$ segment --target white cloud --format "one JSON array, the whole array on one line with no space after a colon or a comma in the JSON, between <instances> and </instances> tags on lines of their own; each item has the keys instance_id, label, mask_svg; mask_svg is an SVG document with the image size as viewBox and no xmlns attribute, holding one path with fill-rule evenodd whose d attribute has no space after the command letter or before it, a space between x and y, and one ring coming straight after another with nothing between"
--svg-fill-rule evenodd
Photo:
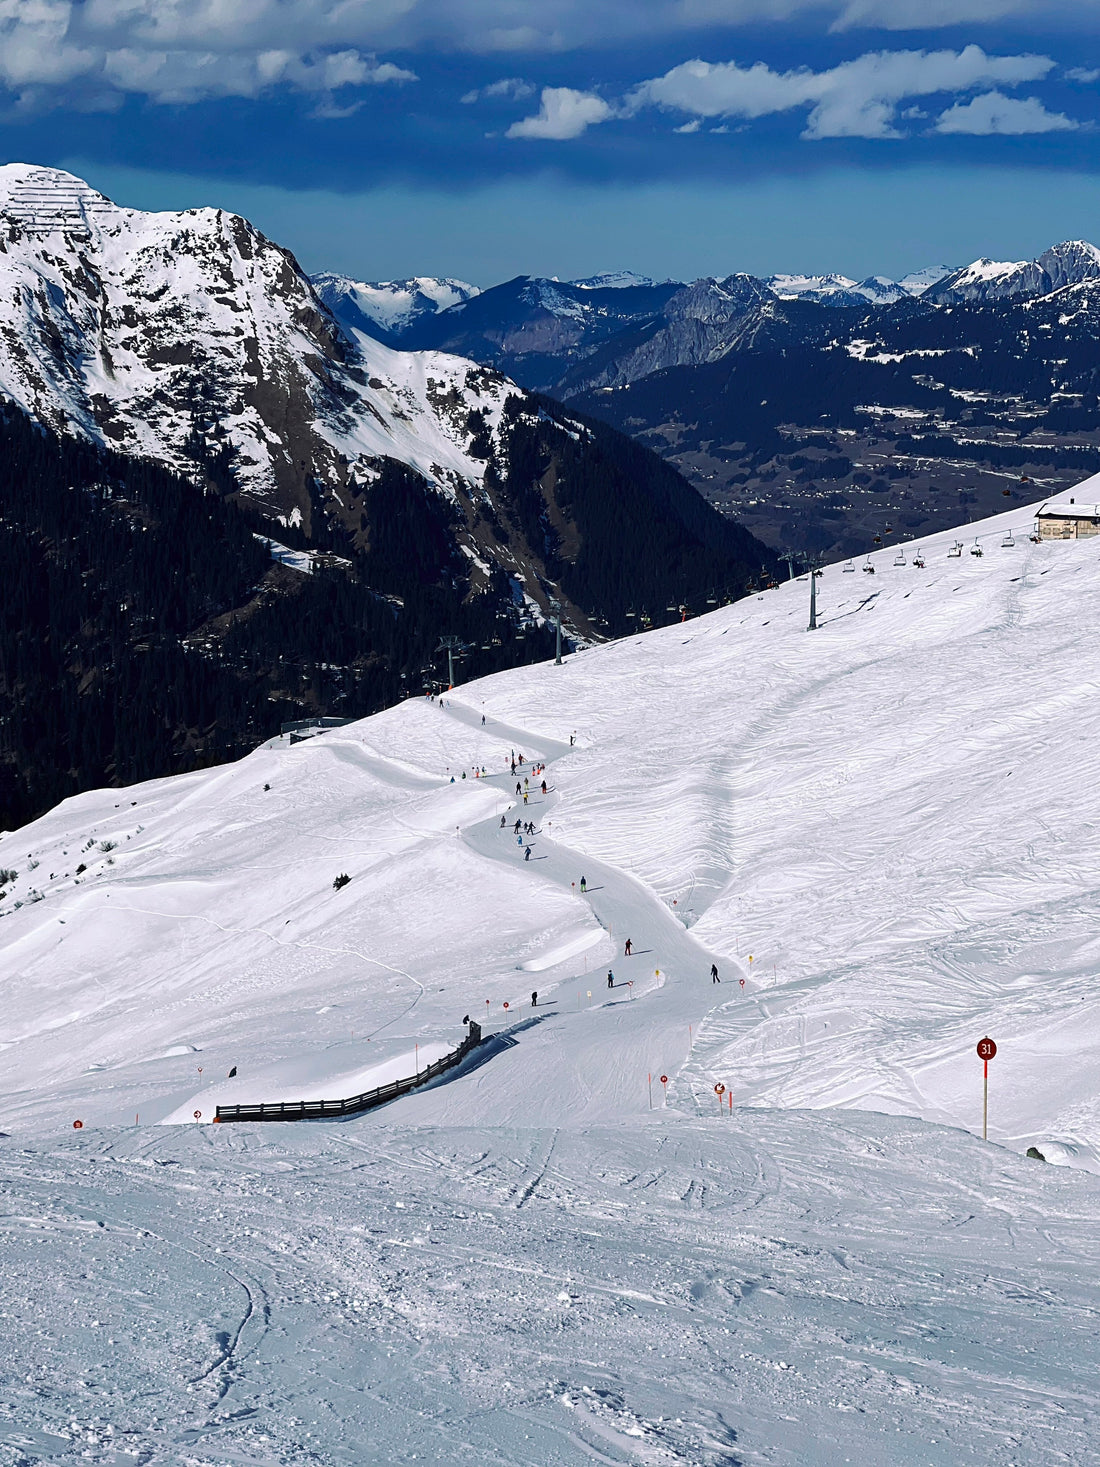
<instances>
[{"instance_id":1,"label":"white cloud","mask_svg":"<svg viewBox=\"0 0 1100 1467\"><path fill-rule=\"evenodd\" d=\"M486 99L506 98L514 100L521 100L534 95L535 87L524 79L512 77L499 80L480 88L473 89L465 93L459 100L464 104L473 104Z\"/></svg>"},{"instance_id":2,"label":"white cloud","mask_svg":"<svg viewBox=\"0 0 1100 1467\"><path fill-rule=\"evenodd\" d=\"M1070 68L1064 73L1067 79L1086 84L1092 83L1100 79L1100 69L1094 68Z\"/></svg>"},{"instance_id":3,"label":"white cloud","mask_svg":"<svg viewBox=\"0 0 1100 1467\"><path fill-rule=\"evenodd\" d=\"M1013 99L994 91L977 96L965 104L956 104L941 114L935 125L935 132L950 134L993 135L1020 135L1077 129L1081 125L1062 114L1048 112L1038 98Z\"/></svg>"},{"instance_id":4,"label":"white cloud","mask_svg":"<svg viewBox=\"0 0 1100 1467\"><path fill-rule=\"evenodd\" d=\"M590 126L605 121L615 115L613 108L599 96L565 87L542 89L539 114L513 123L504 136L510 138L566 140L578 137Z\"/></svg>"},{"instance_id":5,"label":"white cloud","mask_svg":"<svg viewBox=\"0 0 1100 1467\"><path fill-rule=\"evenodd\" d=\"M891 30L925 30L971 23L989 23L1006 18L1035 12L1047 7L1033 0L846 0L831 27L835 31L864 27Z\"/></svg>"},{"instance_id":6,"label":"white cloud","mask_svg":"<svg viewBox=\"0 0 1100 1467\"><path fill-rule=\"evenodd\" d=\"M0 0L0 86L16 94L24 104L51 99L63 88L64 101L76 104L135 92L165 103L193 102L207 97L232 96L254 97L272 87L286 87L327 97L339 89L417 80L414 73L349 44L348 31L332 24L335 0ZM378 10L400 11L403 0L380 0Z\"/></svg>"},{"instance_id":7,"label":"white cloud","mask_svg":"<svg viewBox=\"0 0 1100 1467\"><path fill-rule=\"evenodd\" d=\"M677 66L663 76L643 82L628 95L627 108L632 112L651 105L708 118L752 118L803 108L810 109L803 137L814 139L838 137L891 138L902 136L896 125L898 106L906 99L942 93L956 93L998 84L1011 86L1044 77L1055 65L1049 58L1035 55L992 57L973 44L961 50L873 52L819 73L806 69L779 73L760 62L750 67L693 60Z\"/></svg>"},{"instance_id":8,"label":"white cloud","mask_svg":"<svg viewBox=\"0 0 1100 1467\"><path fill-rule=\"evenodd\" d=\"M674 133L679 134L693 134L699 131L702 125L701 118L695 118L673 129Z\"/></svg>"}]
</instances>

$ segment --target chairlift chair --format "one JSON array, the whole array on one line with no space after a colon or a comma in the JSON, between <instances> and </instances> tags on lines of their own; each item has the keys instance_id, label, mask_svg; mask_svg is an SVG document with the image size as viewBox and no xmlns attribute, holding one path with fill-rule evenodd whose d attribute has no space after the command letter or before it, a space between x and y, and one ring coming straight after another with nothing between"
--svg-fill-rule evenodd
<instances>
[{"instance_id":1,"label":"chairlift chair","mask_svg":"<svg viewBox=\"0 0 1100 1467\"><path fill-rule=\"evenodd\" d=\"M1010 528L1002 541L1002 548L1014 548L1016 541Z\"/></svg>"},{"instance_id":2,"label":"chairlift chair","mask_svg":"<svg viewBox=\"0 0 1100 1467\"><path fill-rule=\"evenodd\" d=\"M947 553L949 558L960 558L963 550L963 541L955 540L952 547Z\"/></svg>"},{"instance_id":3,"label":"chairlift chair","mask_svg":"<svg viewBox=\"0 0 1100 1467\"><path fill-rule=\"evenodd\" d=\"M843 568L843 573L855 573L855 568L853 560L850 559Z\"/></svg>"},{"instance_id":4,"label":"chairlift chair","mask_svg":"<svg viewBox=\"0 0 1100 1467\"><path fill-rule=\"evenodd\" d=\"M868 554L867 558L861 569L866 573L875 574L875 568L871 560L870 554Z\"/></svg>"},{"instance_id":5,"label":"chairlift chair","mask_svg":"<svg viewBox=\"0 0 1100 1467\"><path fill-rule=\"evenodd\" d=\"M913 559L913 564L915 568L923 569L925 565L925 561L919 547Z\"/></svg>"},{"instance_id":6,"label":"chairlift chair","mask_svg":"<svg viewBox=\"0 0 1100 1467\"><path fill-rule=\"evenodd\" d=\"M970 549L970 553L974 556L981 558L984 552L977 538L976 537L974 545Z\"/></svg>"},{"instance_id":7,"label":"chairlift chair","mask_svg":"<svg viewBox=\"0 0 1100 1467\"><path fill-rule=\"evenodd\" d=\"M903 550L899 549L893 563L895 567L902 567L906 566L908 562Z\"/></svg>"}]
</instances>

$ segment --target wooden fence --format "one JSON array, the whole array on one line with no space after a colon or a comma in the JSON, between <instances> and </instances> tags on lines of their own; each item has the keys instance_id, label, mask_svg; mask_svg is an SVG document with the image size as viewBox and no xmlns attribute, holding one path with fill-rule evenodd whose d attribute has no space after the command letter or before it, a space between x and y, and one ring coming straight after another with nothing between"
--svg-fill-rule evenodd
<instances>
[{"instance_id":1,"label":"wooden fence","mask_svg":"<svg viewBox=\"0 0 1100 1467\"><path fill-rule=\"evenodd\" d=\"M291 1102L264 1102L253 1104L216 1106L215 1123L242 1121L285 1121L346 1116L368 1110L412 1091L456 1066L482 1041L481 1027L475 1022L470 1022L467 1036L456 1049L411 1077L395 1081L346 1099Z\"/></svg>"}]
</instances>

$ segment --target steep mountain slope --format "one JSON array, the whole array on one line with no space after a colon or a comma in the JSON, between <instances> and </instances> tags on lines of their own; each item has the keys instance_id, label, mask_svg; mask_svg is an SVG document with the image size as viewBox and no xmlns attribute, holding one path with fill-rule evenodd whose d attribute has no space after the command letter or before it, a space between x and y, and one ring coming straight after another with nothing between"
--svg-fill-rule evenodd
<instances>
[{"instance_id":1,"label":"steep mountain slope","mask_svg":"<svg viewBox=\"0 0 1100 1467\"><path fill-rule=\"evenodd\" d=\"M1021 1151L1031 1144L1100 1168L1100 1111L1090 1059L1100 1041L1100 1002L1090 986L1100 864L1091 772L1097 761L1090 652L1100 608L1100 541L1030 543L1033 506L975 526L959 558L951 535L873 557L874 575L830 567L818 584L819 630L806 633L808 583L798 580L679 626L467 684L438 704L420 698L292 749L279 740L237 764L130 789L85 793L0 842L0 860L11 868L0 910L0 948L20 954L5 1002L9 1072L16 1078L5 1126L73 1112L115 1124L137 1109L149 1120L267 1091L277 1100L305 1082L333 1089L415 1043L448 1044L461 1014L488 1011L495 1022L537 988L547 1020L472 1077L406 1102L417 1120L521 1122L531 1085L550 1124L645 1113L647 1070L669 1073L673 1104L704 1115L721 1080L745 1103L870 1106L966 1127L975 1118L973 1043L987 1030L1003 1045L991 1134ZM549 762L545 797L536 773L527 807L514 794L511 753ZM582 974L611 966L626 1004L590 1006ZM207 1049L214 1072L196 1085L179 1043ZM535 838L519 841L501 818L535 820ZM1078 502L1100 493L1100 476L1075 490ZM132 1009L135 992L164 1002ZM152 1069L134 1054L169 1056ZM1067 763L1079 778L1051 779Z\"/></svg>"},{"instance_id":2,"label":"steep mountain slope","mask_svg":"<svg viewBox=\"0 0 1100 1467\"><path fill-rule=\"evenodd\" d=\"M469 364L438 358L406 358L368 342L357 350L323 307L293 258L239 217L209 208L157 215L118 207L69 174L14 164L0 168L0 217L3 221L0 285L10 304L0 328L0 390L36 419L57 430L74 430L127 453L153 457L187 474L201 472L222 491L231 486L268 513L310 528L317 496L330 503L353 478L384 457L398 459L441 486L482 478L485 463L469 453L469 440L452 404L498 416L511 384L470 372Z\"/></svg>"},{"instance_id":3,"label":"steep mountain slope","mask_svg":"<svg viewBox=\"0 0 1100 1467\"><path fill-rule=\"evenodd\" d=\"M1096 1168L1100 858L1094 646L1100 627L1100 540L1031 544L1027 507L972 528L984 555L949 557L953 536L873 558L874 575L829 567L818 582L820 629L807 633L804 579L682 625L458 688L442 705L422 699L292 748L279 740L236 764L134 788L86 793L0 842L6 896L0 904L5 1250L0 1448L14 1459L300 1461L331 1467L366 1461L692 1467L1072 1463L1096 1458L1098 1178L1022 1155ZM464 1015L483 1016L497 1037L447 1081L344 1124L206 1126L219 1101L343 1093L454 1044ZM548 792L517 805L511 753L547 761ZM985 1145L977 1039L996 1039ZM509 827L523 817L537 830L521 847Z\"/></svg>"}]
</instances>

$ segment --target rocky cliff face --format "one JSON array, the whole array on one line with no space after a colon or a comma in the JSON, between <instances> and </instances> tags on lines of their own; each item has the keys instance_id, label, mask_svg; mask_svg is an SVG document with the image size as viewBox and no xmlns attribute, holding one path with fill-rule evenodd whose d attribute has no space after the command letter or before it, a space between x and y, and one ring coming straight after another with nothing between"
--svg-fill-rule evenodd
<instances>
[{"instance_id":1,"label":"rocky cliff face","mask_svg":"<svg viewBox=\"0 0 1100 1467\"><path fill-rule=\"evenodd\" d=\"M153 457L224 492L237 492L272 516L309 528L320 507L339 511L349 483L388 457L412 467L443 491L484 478L485 456L471 450L470 411L484 415L490 433L507 396L519 390L499 376L444 356L401 354L341 329L291 255L237 216L213 209L156 214L121 208L70 175L54 170L8 164L0 172L0 391L51 428L81 433L125 452Z\"/></svg>"}]
</instances>

